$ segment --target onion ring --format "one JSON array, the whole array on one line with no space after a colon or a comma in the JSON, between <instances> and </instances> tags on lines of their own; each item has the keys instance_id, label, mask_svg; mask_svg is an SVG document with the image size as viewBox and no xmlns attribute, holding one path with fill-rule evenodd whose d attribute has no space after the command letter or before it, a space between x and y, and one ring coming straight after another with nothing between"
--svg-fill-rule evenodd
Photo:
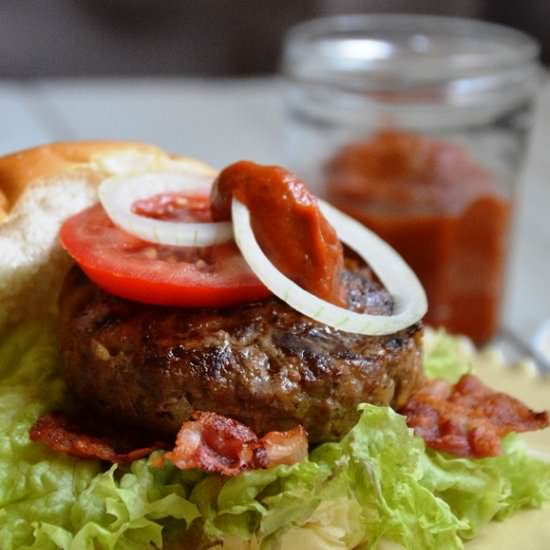
<instances>
[{"instance_id":1,"label":"onion ring","mask_svg":"<svg viewBox=\"0 0 550 550\"><path fill-rule=\"evenodd\" d=\"M201 174L174 172L153 172L142 174L109 178L102 182L99 188L99 200L114 224L123 230L146 241L173 246L209 246L223 243L233 239L233 231L231 222L187 223L153 219L138 215L132 212L132 206L135 201L148 198L156 194L167 192L186 191L192 194L208 195L213 181L211 176Z\"/></svg>"},{"instance_id":2,"label":"onion ring","mask_svg":"<svg viewBox=\"0 0 550 550\"><path fill-rule=\"evenodd\" d=\"M339 238L362 257L370 266L393 297L395 311L390 315L376 315L356 313L327 302L308 292L281 273L264 254L255 237L250 222L250 214L248 208L234 197L232 203L232 215L235 241L245 259L256 275L268 289L294 309L307 316L341 331L369 335L385 335L393 333L412 325L423 317L427 310L427 299L423 288L415 274L398 253L379 237L361 224L323 201L318 200L322 213L334 228Z\"/></svg>"}]
</instances>

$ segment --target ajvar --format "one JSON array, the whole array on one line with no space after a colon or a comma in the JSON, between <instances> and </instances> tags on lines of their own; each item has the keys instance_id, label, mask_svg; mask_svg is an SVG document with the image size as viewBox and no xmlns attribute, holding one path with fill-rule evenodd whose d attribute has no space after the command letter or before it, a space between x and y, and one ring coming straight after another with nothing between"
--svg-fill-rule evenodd
<instances>
[{"instance_id":1,"label":"ajvar","mask_svg":"<svg viewBox=\"0 0 550 550\"><path fill-rule=\"evenodd\" d=\"M319 297L342 307L346 307L345 293L342 282L343 250L336 233L321 213L315 198L297 176L279 166L263 166L247 161L241 161L224 168L214 183L211 194L211 209L213 220L229 220L231 215L231 201L233 196L247 206L250 212L253 231L264 253L279 270L303 288Z\"/></svg>"},{"instance_id":2,"label":"ajvar","mask_svg":"<svg viewBox=\"0 0 550 550\"><path fill-rule=\"evenodd\" d=\"M325 166L326 189L329 200L337 207L359 220L376 232L399 252L418 275L426 290L429 302L429 311L425 319L427 323L470 336L479 344L494 336L498 322L505 266L507 240L511 209L510 200L500 192L492 174L477 164L461 146L443 140L392 129L379 130L367 141L350 143L341 149Z\"/></svg>"}]
</instances>

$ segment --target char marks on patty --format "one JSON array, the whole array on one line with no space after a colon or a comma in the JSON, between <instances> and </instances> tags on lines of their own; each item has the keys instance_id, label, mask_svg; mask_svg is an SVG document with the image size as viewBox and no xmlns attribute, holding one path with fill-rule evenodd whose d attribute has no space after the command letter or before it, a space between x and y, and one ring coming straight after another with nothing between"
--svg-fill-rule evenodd
<instances>
[{"instance_id":1,"label":"char marks on patty","mask_svg":"<svg viewBox=\"0 0 550 550\"><path fill-rule=\"evenodd\" d=\"M79 401L96 413L120 424L147 428L163 436L173 437L194 410L209 411L234 418L261 435L270 431L286 431L300 424L308 431L310 443L340 439L358 420L357 405L362 402L402 407L417 387L421 377L421 326L417 324L390 336L367 336L342 332L326 326L302 315L277 298L220 309L163 307L140 304L106 294L92 283L76 266L67 276L60 298L60 339L68 385ZM354 267L344 272L350 310L388 315L393 307L391 298L368 269Z\"/></svg>"}]
</instances>

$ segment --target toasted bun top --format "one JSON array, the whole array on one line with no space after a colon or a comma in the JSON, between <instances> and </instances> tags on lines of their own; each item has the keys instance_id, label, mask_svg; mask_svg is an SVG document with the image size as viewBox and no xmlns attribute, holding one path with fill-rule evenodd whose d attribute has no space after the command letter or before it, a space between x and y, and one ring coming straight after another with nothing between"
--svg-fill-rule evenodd
<instances>
[{"instance_id":1,"label":"toasted bun top","mask_svg":"<svg viewBox=\"0 0 550 550\"><path fill-rule=\"evenodd\" d=\"M213 171L208 166L192 159L170 156L157 147L140 143L105 141L84 141L79 142L53 143L13 153L0 158L0 214L6 215L25 191L33 185L55 181L57 175L79 168L103 171L113 174L128 173L159 169L180 168L186 165L199 171Z\"/></svg>"},{"instance_id":2,"label":"toasted bun top","mask_svg":"<svg viewBox=\"0 0 550 550\"><path fill-rule=\"evenodd\" d=\"M63 220L97 201L97 187L105 177L156 171L175 171L215 175L215 171L205 164L190 158L172 156L156 147L139 143L98 141L90 142L54 143L14 153L0 158L0 289L0 329L7 321L15 321L53 311L59 287L70 260L58 244L59 229Z\"/></svg>"}]
</instances>

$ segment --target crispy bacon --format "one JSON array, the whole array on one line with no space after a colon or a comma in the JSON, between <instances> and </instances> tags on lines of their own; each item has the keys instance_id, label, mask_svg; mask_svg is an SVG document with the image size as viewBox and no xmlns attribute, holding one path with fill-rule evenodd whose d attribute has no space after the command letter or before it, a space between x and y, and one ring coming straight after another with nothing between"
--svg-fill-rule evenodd
<instances>
[{"instance_id":1,"label":"crispy bacon","mask_svg":"<svg viewBox=\"0 0 550 550\"><path fill-rule=\"evenodd\" d=\"M128 463L147 456L154 450L163 447L161 442L145 443L143 435L125 430L117 431L97 424L84 417L70 416L60 412L53 412L41 416L35 423L30 431L30 437L32 441L41 442L56 451L85 459L97 459L120 464Z\"/></svg>"},{"instance_id":2,"label":"crispy bacon","mask_svg":"<svg viewBox=\"0 0 550 550\"><path fill-rule=\"evenodd\" d=\"M255 467L260 468L268 468L280 464L285 464L290 465L302 460L307 456L308 450L308 438L303 426L299 425L286 432L273 431L266 434L259 440L259 444L255 450Z\"/></svg>"},{"instance_id":3,"label":"crispy bacon","mask_svg":"<svg viewBox=\"0 0 550 550\"><path fill-rule=\"evenodd\" d=\"M422 437L430 448L459 456L478 458L492 456L498 456L501 452L501 438L512 432L524 432L542 429L550 425L548 412L536 413L518 400L508 395L496 392L485 386L477 377L468 374L463 376L454 386L442 380L436 380L429 382L413 395L400 412L406 416L408 425L414 429L416 434Z\"/></svg>"},{"instance_id":4,"label":"crispy bacon","mask_svg":"<svg viewBox=\"0 0 550 550\"><path fill-rule=\"evenodd\" d=\"M301 460L307 455L308 447L307 434L301 425L287 432L270 432L260 438L250 429L237 421L211 412L195 411L192 416L193 420L184 423L178 434L175 448L164 455L164 459L168 459L180 469L198 468L204 471L221 473L227 476L234 476L247 469L266 468L279 464L292 464Z\"/></svg>"}]
</instances>

